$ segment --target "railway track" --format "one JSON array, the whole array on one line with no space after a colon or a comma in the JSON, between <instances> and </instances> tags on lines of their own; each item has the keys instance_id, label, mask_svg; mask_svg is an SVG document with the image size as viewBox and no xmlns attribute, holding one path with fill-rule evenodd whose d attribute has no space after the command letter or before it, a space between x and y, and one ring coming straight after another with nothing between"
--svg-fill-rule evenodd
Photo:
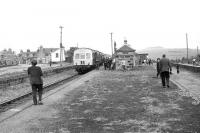
<instances>
[{"instance_id":1,"label":"railway track","mask_svg":"<svg viewBox=\"0 0 200 133\"><path fill-rule=\"evenodd\" d=\"M45 85L44 88L44 92L51 90L53 88L57 87L66 82L68 82L80 76L77 74L75 74L71 76L66 78L61 79ZM32 96L32 91L28 91L30 92L27 92L19 96L15 97L11 99L8 99L2 102L0 102L0 108L0 112L2 112L1 110L5 108L4 107L13 103L20 100L30 96L31 94Z\"/></svg>"}]
</instances>

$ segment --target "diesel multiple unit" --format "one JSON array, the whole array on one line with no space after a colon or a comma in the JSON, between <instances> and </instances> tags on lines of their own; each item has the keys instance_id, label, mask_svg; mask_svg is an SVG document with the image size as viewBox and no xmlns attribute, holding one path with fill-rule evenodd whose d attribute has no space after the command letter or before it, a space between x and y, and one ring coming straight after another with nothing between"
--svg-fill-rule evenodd
<instances>
[{"instance_id":1,"label":"diesel multiple unit","mask_svg":"<svg viewBox=\"0 0 200 133\"><path fill-rule=\"evenodd\" d=\"M95 68L100 66L100 64L101 66L104 60L104 54L98 51L88 48L79 48L74 51L73 61L75 68L78 73L84 73L89 71Z\"/></svg>"}]
</instances>

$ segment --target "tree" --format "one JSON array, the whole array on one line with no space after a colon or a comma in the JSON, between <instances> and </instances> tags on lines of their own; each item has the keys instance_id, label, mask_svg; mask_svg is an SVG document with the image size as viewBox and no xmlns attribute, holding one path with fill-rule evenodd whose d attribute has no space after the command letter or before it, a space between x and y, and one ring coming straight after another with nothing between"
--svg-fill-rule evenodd
<instances>
[{"instance_id":1,"label":"tree","mask_svg":"<svg viewBox=\"0 0 200 133\"><path fill-rule=\"evenodd\" d=\"M27 53L30 53L30 49L27 49Z\"/></svg>"},{"instance_id":2,"label":"tree","mask_svg":"<svg viewBox=\"0 0 200 133\"><path fill-rule=\"evenodd\" d=\"M23 53L23 50L20 50L20 53Z\"/></svg>"}]
</instances>

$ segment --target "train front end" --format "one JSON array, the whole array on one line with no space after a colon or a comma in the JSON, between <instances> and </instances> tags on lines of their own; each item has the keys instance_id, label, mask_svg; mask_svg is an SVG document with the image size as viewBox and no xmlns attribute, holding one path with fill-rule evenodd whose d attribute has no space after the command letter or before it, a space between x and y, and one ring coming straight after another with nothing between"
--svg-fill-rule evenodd
<instances>
[{"instance_id":1,"label":"train front end","mask_svg":"<svg viewBox=\"0 0 200 133\"><path fill-rule=\"evenodd\" d=\"M75 49L73 59L73 63L77 72L81 74L84 73L85 73L91 70L95 67L93 63L93 51L91 49L85 48L80 48L76 50Z\"/></svg>"}]
</instances>

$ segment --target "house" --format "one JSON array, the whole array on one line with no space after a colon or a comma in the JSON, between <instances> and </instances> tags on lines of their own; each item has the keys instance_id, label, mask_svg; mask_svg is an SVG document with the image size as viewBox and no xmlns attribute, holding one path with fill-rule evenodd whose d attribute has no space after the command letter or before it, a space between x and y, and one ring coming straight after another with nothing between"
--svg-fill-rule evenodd
<instances>
[{"instance_id":1,"label":"house","mask_svg":"<svg viewBox=\"0 0 200 133\"><path fill-rule=\"evenodd\" d=\"M20 64L29 64L30 63L32 59L36 59L37 57L37 52L30 51L28 48L26 52L23 52L22 49L18 55L18 59Z\"/></svg>"},{"instance_id":2,"label":"house","mask_svg":"<svg viewBox=\"0 0 200 133\"><path fill-rule=\"evenodd\" d=\"M8 50L4 49L3 51L0 51L0 66L5 65L17 65L18 63L18 58L14 51L11 51L13 50L9 48Z\"/></svg>"},{"instance_id":3,"label":"house","mask_svg":"<svg viewBox=\"0 0 200 133\"><path fill-rule=\"evenodd\" d=\"M132 48L131 48L129 44L127 44L127 40L124 40L124 42L123 46L116 50L115 55L116 69L119 70L117 69L122 69L123 67L121 66L125 66L125 69L132 69L134 66L139 65L140 61L146 59L148 54L147 53L143 54L144 53L138 54L135 52L136 50Z\"/></svg>"},{"instance_id":4,"label":"house","mask_svg":"<svg viewBox=\"0 0 200 133\"><path fill-rule=\"evenodd\" d=\"M56 49L56 50L51 52L51 61L54 62L61 62L65 61L65 49L63 48L60 48Z\"/></svg>"},{"instance_id":5,"label":"house","mask_svg":"<svg viewBox=\"0 0 200 133\"><path fill-rule=\"evenodd\" d=\"M40 47L37 51L37 59L39 63L49 63L50 61L52 62L56 62L65 61L65 51L64 47L60 48L43 48L41 45ZM61 55L63 56L60 56Z\"/></svg>"}]
</instances>

